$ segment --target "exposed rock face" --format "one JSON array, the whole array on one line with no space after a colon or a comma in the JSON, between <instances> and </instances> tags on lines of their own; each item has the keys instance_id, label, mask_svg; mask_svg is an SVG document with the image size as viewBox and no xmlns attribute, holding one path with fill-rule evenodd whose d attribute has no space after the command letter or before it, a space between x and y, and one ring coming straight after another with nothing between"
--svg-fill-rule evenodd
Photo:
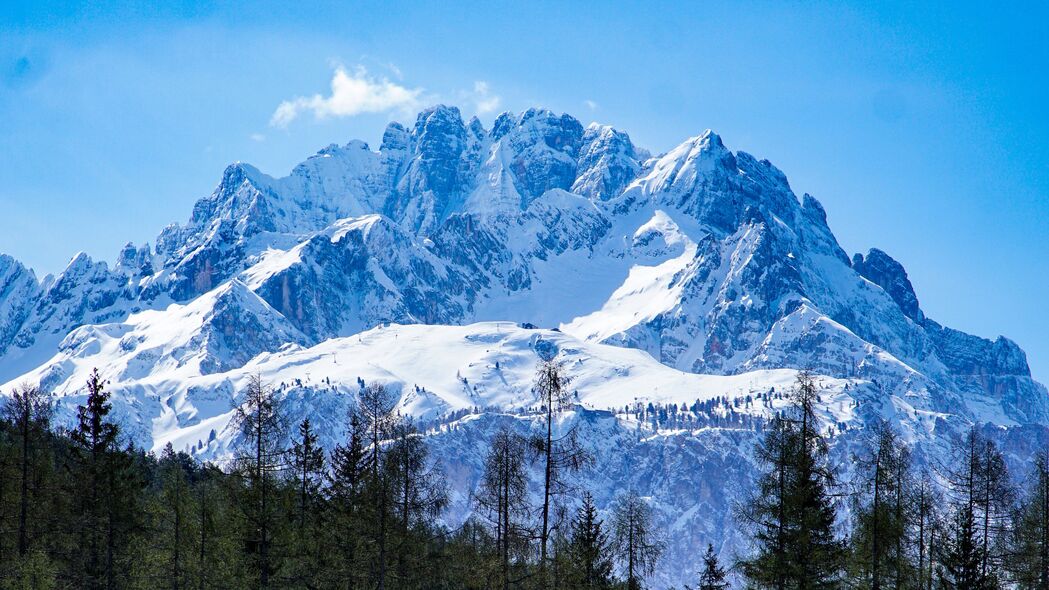
<instances>
[{"instance_id":1,"label":"exposed rock face","mask_svg":"<svg viewBox=\"0 0 1049 590\"><path fill-rule=\"evenodd\" d=\"M489 408L522 411L534 404L529 385L538 354L560 351L578 380L580 408L564 426L580 420L606 472L587 476L601 503L611 501L614 488L630 485L653 497L661 523L677 533L670 554L681 558L728 529L733 495L754 476L748 453L756 433L722 416L707 416L704 430L661 431L606 411L645 400L681 404L728 395L735 411L760 421L775 405L754 400L791 386L780 370L811 368L834 386L825 417L839 453L849 452L865 426L884 417L914 440L919 457L945 453L950 439L972 424L986 423L1018 467L1049 424L1049 393L1031 378L1024 352L1006 337L988 340L942 326L924 315L904 267L877 248L849 259L828 227L826 213L814 196L795 196L784 174L769 162L730 149L710 130L652 158L622 131L542 110L499 115L490 131L452 107L438 106L420 113L413 126L390 123L376 152L360 141L326 147L282 178L273 178L246 164L230 165L212 194L197 201L187 224L165 227L152 247L126 245L112 268L81 253L56 277L40 280L10 257L0 256L0 382L37 379L75 405L85 372L97 364L113 383L116 412L138 444L191 443L203 457L221 457L233 442L224 418L247 371L267 371L296 413L315 417L330 442L339 439L346 400L364 378L389 382L402 392L402 409L426 420L450 411ZM523 429L534 427L527 416L487 414L432 436L460 494L449 519L463 518L485 438L504 421ZM692 390L701 376L740 380L731 391ZM549 328L537 330L486 323L460 329L455 326L496 320ZM738 536L720 537L725 552L738 547ZM608 392L609 384L629 382L629 391ZM426 339L427 348L414 348L402 339Z\"/></svg>"},{"instance_id":2,"label":"exposed rock face","mask_svg":"<svg viewBox=\"0 0 1049 590\"><path fill-rule=\"evenodd\" d=\"M907 316L920 324L925 319L920 307L912 285L902 265L881 250L871 248L865 259L862 254L856 253L853 258L853 267L860 275L883 288Z\"/></svg>"},{"instance_id":3,"label":"exposed rock face","mask_svg":"<svg viewBox=\"0 0 1049 590\"><path fill-rule=\"evenodd\" d=\"M8 255L0 255L0 355L4 352L14 339L30 312L33 304L40 297L41 287L33 273Z\"/></svg>"}]
</instances>

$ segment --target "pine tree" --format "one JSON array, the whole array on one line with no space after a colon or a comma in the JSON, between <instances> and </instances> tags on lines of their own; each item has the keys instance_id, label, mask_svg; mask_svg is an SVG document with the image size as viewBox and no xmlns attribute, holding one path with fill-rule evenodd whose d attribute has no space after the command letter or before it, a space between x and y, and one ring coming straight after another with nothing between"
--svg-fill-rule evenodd
<instances>
[{"instance_id":1,"label":"pine tree","mask_svg":"<svg viewBox=\"0 0 1049 590\"><path fill-rule=\"evenodd\" d=\"M632 490L617 499L613 507L614 521L614 544L625 573L625 582L627 590L640 590L643 586L643 578L653 573L664 548L664 544L659 538L654 526L652 512L647 503Z\"/></svg>"},{"instance_id":2,"label":"pine tree","mask_svg":"<svg viewBox=\"0 0 1049 590\"><path fill-rule=\"evenodd\" d=\"M889 584L899 589L904 581L915 578L916 570L906 549L910 527L910 487L909 482L910 460L908 451L888 424L883 421L874 427L867 444L868 448L865 455L857 458L859 485L853 513L855 525L851 540L851 567L857 586L878 590Z\"/></svg>"},{"instance_id":3,"label":"pine tree","mask_svg":"<svg viewBox=\"0 0 1049 590\"><path fill-rule=\"evenodd\" d=\"M25 383L16 388L0 409L0 416L13 425L18 449L17 468L18 487L17 552L20 557L25 557L29 551L35 528L29 518L38 512L35 508L40 504L33 481L38 479L41 462L39 455L48 438L52 409L51 398L49 394L38 387Z\"/></svg>"},{"instance_id":4,"label":"pine tree","mask_svg":"<svg viewBox=\"0 0 1049 590\"><path fill-rule=\"evenodd\" d=\"M749 500L737 508L737 517L750 532L757 551L753 557L740 561L740 569L751 585L758 588L824 590L840 586L844 546L834 536L836 511L829 492L835 485L833 474L827 466L827 445L821 435L815 409L819 396L815 381L809 373L801 372L792 396L793 417L776 417L756 451L756 458L764 470L758 481L758 488Z\"/></svg>"},{"instance_id":5,"label":"pine tree","mask_svg":"<svg viewBox=\"0 0 1049 590\"><path fill-rule=\"evenodd\" d=\"M299 424L297 437L293 440L291 452L291 464L292 482L295 492L294 538L285 585L292 587L314 588L321 568L323 547L319 541L321 524L320 515L321 488L325 465L323 449L318 446L318 438L307 417Z\"/></svg>"},{"instance_id":6,"label":"pine tree","mask_svg":"<svg viewBox=\"0 0 1049 590\"><path fill-rule=\"evenodd\" d=\"M588 492L583 494L583 502L572 521L564 552L564 559L566 565L564 577L567 588L582 590L610 589L614 586L612 548L608 532L604 530L604 523L599 517L592 497Z\"/></svg>"},{"instance_id":7,"label":"pine tree","mask_svg":"<svg viewBox=\"0 0 1049 590\"><path fill-rule=\"evenodd\" d=\"M699 583L695 590L727 590L728 586L726 570L721 566L712 544L708 544L707 550L703 558L703 569L700 575ZM693 590L688 585L685 590Z\"/></svg>"},{"instance_id":8,"label":"pine tree","mask_svg":"<svg viewBox=\"0 0 1049 590\"><path fill-rule=\"evenodd\" d=\"M1027 495L1017 512L1016 525L1010 537L1010 557L1007 561L1007 568L1010 572L1012 579L1020 590L1049 590L1049 450L1040 454L1036 459L1032 483Z\"/></svg>"}]
</instances>

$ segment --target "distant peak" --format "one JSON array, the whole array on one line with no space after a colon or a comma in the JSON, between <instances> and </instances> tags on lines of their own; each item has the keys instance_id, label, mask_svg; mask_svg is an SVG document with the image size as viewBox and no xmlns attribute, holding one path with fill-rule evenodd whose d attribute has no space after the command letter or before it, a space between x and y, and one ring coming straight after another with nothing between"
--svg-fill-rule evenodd
<instances>
[{"instance_id":1,"label":"distant peak","mask_svg":"<svg viewBox=\"0 0 1049 590\"><path fill-rule=\"evenodd\" d=\"M708 128L704 132L690 139L692 143L703 148L726 150L727 149L719 134Z\"/></svg>"},{"instance_id":2,"label":"distant peak","mask_svg":"<svg viewBox=\"0 0 1049 590\"><path fill-rule=\"evenodd\" d=\"M402 150L407 149L409 142L409 133L405 127L399 122L390 122L387 126L383 136L380 151Z\"/></svg>"},{"instance_id":3,"label":"distant peak","mask_svg":"<svg viewBox=\"0 0 1049 590\"><path fill-rule=\"evenodd\" d=\"M865 257L859 253L854 255L852 263L853 267L860 275L881 287L897 304L906 315L916 321L920 322L924 320L924 315L920 308L918 300L912 285L904 268L901 264L882 250L875 248L871 248Z\"/></svg>"},{"instance_id":4,"label":"distant peak","mask_svg":"<svg viewBox=\"0 0 1049 590\"><path fill-rule=\"evenodd\" d=\"M458 107L450 106L440 104L426 108L418 114L415 125L414 132L417 133L429 126L435 123L449 123L463 126L462 116Z\"/></svg>"}]
</instances>

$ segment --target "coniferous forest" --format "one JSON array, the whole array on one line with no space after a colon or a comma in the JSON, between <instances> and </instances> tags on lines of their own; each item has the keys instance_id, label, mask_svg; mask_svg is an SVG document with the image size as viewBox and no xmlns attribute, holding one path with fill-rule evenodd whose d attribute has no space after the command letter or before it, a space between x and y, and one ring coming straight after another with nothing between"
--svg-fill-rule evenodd
<instances>
[{"instance_id":1,"label":"coniferous forest","mask_svg":"<svg viewBox=\"0 0 1049 590\"><path fill-rule=\"evenodd\" d=\"M534 384L546 427L538 436L503 430L490 440L482 476L472 498L474 516L455 529L442 524L448 490L419 429L396 411L397 398L379 383L362 386L346 422L344 443L323 449L309 420L289 425L275 391L258 376L250 380L231 426L237 429L236 454L220 465L201 462L169 445L159 456L128 445L110 414L109 393L97 370L85 385L86 399L70 425L55 424L50 394L26 384L0 398L0 589L264 588L339 589L642 589L653 572L671 566L695 572L688 590L721 590L732 587L778 590L989 590L1007 588L1049 590L1049 462L1043 453L1029 474L1010 474L996 444L976 427L956 443L950 465L920 465L899 433L885 423L867 433L848 482L831 466L825 425L818 418L819 386L803 372L790 398L791 406L768 421L753 452L761 471L745 500L736 505L736 523L750 540L750 552L721 560L713 543L690 564L667 564L661 558L664 540L645 498L625 488L607 510L599 511L591 495L575 483L574 474L592 467L592 458L571 433L559 436L552 424L571 403L562 366L550 360L541 364Z\"/></svg>"}]
</instances>

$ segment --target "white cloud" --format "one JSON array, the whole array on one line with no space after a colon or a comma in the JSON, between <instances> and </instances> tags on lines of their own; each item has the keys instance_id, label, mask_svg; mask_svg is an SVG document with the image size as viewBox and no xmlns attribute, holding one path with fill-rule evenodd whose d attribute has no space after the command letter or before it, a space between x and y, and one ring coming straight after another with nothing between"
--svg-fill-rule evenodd
<instances>
[{"instance_id":1,"label":"white cloud","mask_svg":"<svg viewBox=\"0 0 1049 590\"><path fill-rule=\"evenodd\" d=\"M284 101L277 107L270 120L270 126L284 128L305 112L312 112L315 118L320 119L331 117L345 117L368 113L380 113L398 110L409 113L421 106L423 89L404 87L385 78L370 76L365 68L357 67L351 72L339 65L336 69L331 82L331 96L314 95L310 97L299 97Z\"/></svg>"},{"instance_id":2,"label":"white cloud","mask_svg":"<svg viewBox=\"0 0 1049 590\"><path fill-rule=\"evenodd\" d=\"M501 101L501 97L497 95L492 94L488 83L484 81L475 81L474 87L473 97L477 114L484 114L492 112L499 108Z\"/></svg>"},{"instance_id":3,"label":"white cloud","mask_svg":"<svg viewBox=\"0 0 1049 590\"><path fill-rule=\"evenodd\" d=\"M584 99L584 104L589 110L593 111L597 110L598 106L599 106L595 101L589 99L585 100Z\"/></svg>"},{"instance_id":4,"label":"white cloud","mask_svg":"<svg viewBox=\"0 0 1049 590\"><path fill-rule=\"evenodd\" d=\"M252 133L249 137L252 141L259 142L264 142L266 138L267 137L263 134L259 133Z\"/></svg>"}]
</instances>

